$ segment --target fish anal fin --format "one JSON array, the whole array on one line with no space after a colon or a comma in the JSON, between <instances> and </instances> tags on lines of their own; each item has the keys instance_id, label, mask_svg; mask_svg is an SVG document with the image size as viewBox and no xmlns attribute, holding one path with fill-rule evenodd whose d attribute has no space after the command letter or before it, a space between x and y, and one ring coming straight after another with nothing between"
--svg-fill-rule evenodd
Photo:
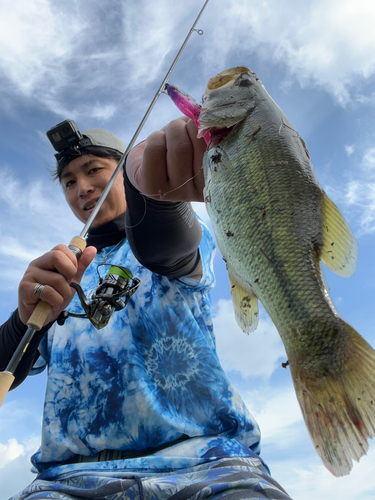
<instances>
[{"instance_id":1,"label":"fish anal fin","mask_svg":"<svg viewBox=\"0 0 375 500\"><path fill-rule=\"evenodd\" d=\"M324 193L323 196L323 245L319 257L332 271L344 277L349 277L355 272L358 256L358 246L355 238L347 223L337 207Z\"/></svg>"},{"instance_id":2,"label":"fish anal fin","mask_svg":"<svg viewBox=\"0 0 375 500\"><path fill-rule=\"evenodd\" d=\"M297 365L289 358L289 364L298 400L311 438L315 448L328 470L335 476L341 476L349 474L354 460L358 461L368 450L367 440L375 436L375 352L369 344L348 324L341 320L348 337L347 351L348 355L346 360L339 370L333 369L323 375L313 375Z\"/></svg>"},{"instance_id":3,"label":"fish anal fin","mask_svg":"<svg viewBox=\"0 0 375 500\"><path fill-rule=\"evenodd\" d=\"M231 289L232 305L233 303L235 317L238 324L245 333L249 333L253 331L257 328L259 320L258 299L255 294L247 290L229 273L228 273Z\"/></svg>"}]
</instances>

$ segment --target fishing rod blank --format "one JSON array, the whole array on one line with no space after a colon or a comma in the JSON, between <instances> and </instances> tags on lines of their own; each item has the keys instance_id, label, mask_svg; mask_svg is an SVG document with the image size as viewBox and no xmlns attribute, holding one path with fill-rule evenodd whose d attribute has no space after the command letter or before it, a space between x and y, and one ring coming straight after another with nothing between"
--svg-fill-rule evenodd
<instances>
[{"instance_id":1,"label":"fishing rod blank","mask_svg":"<svg viewBox=\"0 0 375 500\"><path fill-rule=\"evenodd\" d=\"M118 174L123 167L127 156L132 148L142 129L157 100L164 89L168 79L188 41L209 0L206 0L181 47L153 99L134 135L119 162L115 170L84 227L80 235L73 238L69 245L69 249L74 253L78 260L86 246L85 238L93 222L108 194ZM4 372L0 372L0 407L4 400L15 378L14 374L36 331L41 329L52 308L47 302L39 301L35 309L27 323L28 327L15 352L7 366ZM199 34L203 33L199 30Z\"/></svg>"}]
</instances>

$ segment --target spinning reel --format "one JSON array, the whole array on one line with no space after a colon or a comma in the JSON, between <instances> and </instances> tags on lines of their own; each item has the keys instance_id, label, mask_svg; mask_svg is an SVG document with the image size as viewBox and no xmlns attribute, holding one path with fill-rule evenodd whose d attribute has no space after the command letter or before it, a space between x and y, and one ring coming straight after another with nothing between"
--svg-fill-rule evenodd
<instances>
[{"instance_id":1,"label":"spinning reel","mask_svg":"<svg viewBox=\"0 0 375 500\"><path fill-rule=\"evenodd\" d=\"M138 288L140 284L140 280L132 275L132 273L125 267L108 264L102 264L97 267L97 271L99 276L99 283L92 297L91 301L88 300L79 284L73 282L69 285L76 290L85 314L79 314L63 311L57 320L59 325L63 325L69 316L78 318L89 319L96 329L101 329L107 325L113 313L122 309L126 306L130 298ZM104 279L98 271L100 266L108 266L109 269ZM121 299L125 296L125 300Z\"/></svg>"}]
</instances>

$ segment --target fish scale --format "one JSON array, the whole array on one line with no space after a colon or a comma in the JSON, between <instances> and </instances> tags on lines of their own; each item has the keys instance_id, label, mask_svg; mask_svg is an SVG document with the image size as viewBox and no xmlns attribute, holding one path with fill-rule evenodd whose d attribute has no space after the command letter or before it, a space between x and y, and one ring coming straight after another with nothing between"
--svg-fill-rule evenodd
<instances>
[{"instance_id":1,"label":"fish scale","mask_svg":"<svg viewBox=\"0 0 375 500\"><path fill-rule=\"evenodd\" d=\"M266 307L270 302L270 297L276 294L278 301L273 303L273 309L284 303L288 309L289 303L296 304L296 299L304 291L312 296L311 279L317 281L316 295L323 301L321 291L311 257L312 243L301 251L301 238L313 240L312 234L318 241L321 228L321 220L317 216L316 225L310 224L310 236L300 233L294 219L297 212L301 213L296 202L290 202L290 192L294 190L299 194L302 186L290 171L294 166L297 174L301 166L285 152L280 152L276 155L263 147L267 132L260 131L246 150L250 155L244 155L243 150L239 145L238 137L249 135L259 123L259 118L251 114L247 121L225 141L225 152L221 152L220 144L206 155L204 166L206 184L205 193L212 201L206 204L221 253L226 259L229 272L241 283L246 276L246 281ZM293 260L286 261L279 248L293 256ZM221 161L212 162L209 157L221 155ZM269 166L278 162L288 162L286 166ZM269 307L270 316L276 321L280 314L273 314ZM306 315L301 315L295 327L301 326L300 321ZM317 208L320 196L316 195L314 200ZM227 237L228 230L235 236ZM242 200L239 210L237 200ZM222 205L226 206L224 217ZM303 212L307 213L306 207L302 207ZM279 127L275 124L276 134ZM301 287L296 289L295 282ZM288 319L293 310L288 312ZM261 169L257 167L261 161ZM305 303L302 296L300 302Z\"/></svg>"},{"instance_id":2,"label":"fish scale","mask_svg":"<svg viewBox=\"0 0 375 500\"><path fill-rule=\"evenodd\" d=\"M304 142L253 72L245 67L237 67L222 72L209 80L201 109L192 98L173 86L168 86L168 93L183 112L195 120L199 128L198 137L204 137L209 146L203 161L205 183L204 198L218 245L227 266L235 317L241 328L248 333L256 329L258 322L258 300L263 304L283 340L296 393L306 425L316 450L329 470L336 476L348 474L352 467L352 460L359 460L368 450L367 440L375 435L375 350L336 312L319 261L324 262L331 270L346 278L355 271L358 249L354 236L338 209L322 190L315 175L308 151Z\"/></svg>"}]
</instances>

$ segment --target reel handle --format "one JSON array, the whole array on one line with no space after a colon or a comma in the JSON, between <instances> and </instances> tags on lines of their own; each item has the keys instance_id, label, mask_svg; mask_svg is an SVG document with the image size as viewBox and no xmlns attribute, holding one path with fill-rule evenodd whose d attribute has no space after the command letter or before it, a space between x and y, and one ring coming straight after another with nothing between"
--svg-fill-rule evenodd
<instances>
[{"instance_id":1,"label":"reel handle","mask_svg":"<svg viewBox=\"0 0 375 500\"><path fill-rule=\"evenodd\" d=\"M41 300L39 301L34 310L27 323L27 325L39 331L43 326L43 325L51 310L50 304ZM86 240L76 235L71 241L69 245L69 249L75 254L78 260L86 246Z\"/></svg>"}]
</instances>

